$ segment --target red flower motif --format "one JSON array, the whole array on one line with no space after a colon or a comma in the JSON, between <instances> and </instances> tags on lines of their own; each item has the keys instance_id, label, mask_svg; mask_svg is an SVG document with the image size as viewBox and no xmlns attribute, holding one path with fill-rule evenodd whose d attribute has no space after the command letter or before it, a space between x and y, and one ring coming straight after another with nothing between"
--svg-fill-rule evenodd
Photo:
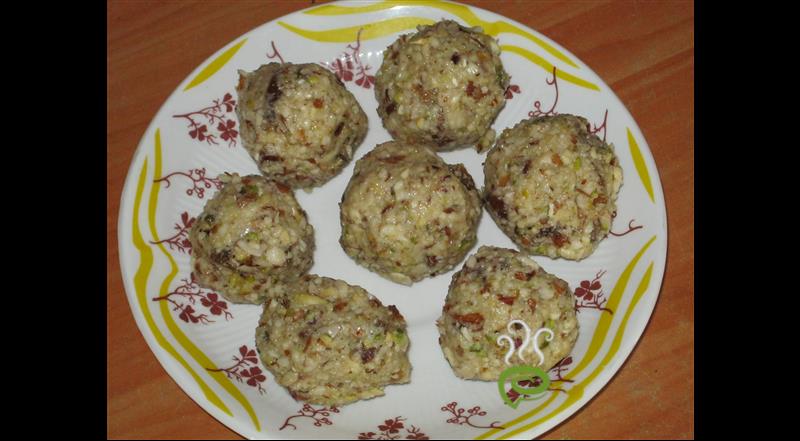
<instances>
[{"instance_id":1,"label":"red flower motif","mask_svg":"<svg viewBox=\"0 0 800 441\"><path fill-rule=\"evenodd\" d=\"M599 281L594 281L593 283L587 280L585 280L580 283L580 287L576 288L575 292L575 296L586 299L587 301L591 301L595 295L590 291L596 291L600 289L601 285Z\"/></svg>"},{"instance_id":2,"label":"red flower motif","mask_svg":"<svg viewBox=\"0 0 800 441\"><path fill-rule=\"evenodd\" d=\"M430 438L418 428L412 425L411 429L406 430L410 433L406 436L406 439L413 440L429 440Z\"/></svg>"},{"instance_id":3,"label":"red flower motif","mask_svg":"<svg viewBox=\"0 0 800 441\"><path fill-rule=\"evenodd\" d=\"M259 394L264 394L265 390L261 384L267 380L261 369L256 366L249 368L246 366L249 364L258 365L258 360L256 357L256 351L253 349L248 349L246 345L239 347L239 353L243 357L239 358L234 355L233 360L237 363L229 367L215 368L205 368L210 372L224 372L228 378L232 378L239 382L243 382L243 378L247 379L246 383L250 386L257 388Z\"/></svg>"},{"instance_id":4,"label":"red flower motif","mask_svg":"<svg viewBox=\"0 0 800 441\"><path fill-rule=\"evenodd\" d=\"M399 416L392 419L385 420L384 424L378 425L379 433L373 432L372 431L359 433L358 439L367 440L365 439L393 440L400 439L403 434L399 434L400 430L405 428L406 434L405 439L429 439L425 433L423 433L421 429L412 425L409 429L401 422L406 420L400 416Z\"/></svg>"},{"instance_id":5,"label":"red flower motif","mask_svg":"<svg viewBox=\"0 0 800 441\"><path fill-rule=\"evenodd\" d=\"M184 119L188 122L189 134L191 138L217 145L216 137L219 136L229 141L229 146L232 147L236 144L235 138L238 133L233 129L235 122L225 118L226 114L234 111L236 103L231 93L226 93L221 100L217 99L213 100L211 105L201 109L182 114L176 114L172 116L175 118L180 118ZM216 128L220 133L209 133L209 128ZM208 125L201 123L203 118Z\"/></svg>"},{"instance_id":6,"label":"red flower motif","mask_svg":"<svg viewBox=\"0 0 800 441\"><path fill-rule=\"evenodd\" d=\"M356 85L369 89L375 82L375 77L371 75L364 75L360 77L355 81Z\"/></svg>"},{"instance_id":7,"label":"red flower motif","mask_svg":"<svg viewBox=\"0 0 800 441\"><path fill-rule=\"evenodd\" d=\"M206 138L207 127L206 125L202 125L195 129L190 131L189 133L192 139L196 138L201 141L205 140Z\"/></svg>"},{"instance_id":8,"label":"red flower motif","mask_svg":"<svg viewBox=\"0 0 800 441\"><path fill-rule=\"evenodd\" d=\"M296 430L296 426L290 423L290 421L296 418L310 418L314 421L313 425L316 427L320 427L323 425L333 425L333 422L327 418L332 413L339 413L339 409L335 406L328 408L329 407L324 407L317 409L306 403L300 411L295 415L288 417L279 429L282 430L287 427L291 427ZM317 418L319 414L324 418ZM371 438L359 438L362 439L373 439ZM363 433L360 435L367 435Z\"/></svg>"},{"instance_id":9,"label":"red flower motif","mask_svg":"<svg viewBox=\"0 0 800 441\"><path fill-rule=\"evenodd\" d=\"M181 220L183 223L184 227L189 228L192 226L195 221L194 217L190 218L188 214L188 212L183 212L181 215Z\"/></svg>"},{"instance_id":10,"label":"red flower motif","mask_svg":"<svg viewBox=\"0 0 800 441\"><path fill-rule=\"evenodd\" d=\"M392 434L398 433L400 429L404 428L403 423L397 419L393 419L391 420L385 420L383 425L378 426L379 430L383 431L387 431Z\"/></svg>"},{"instance_id":11,"label":"red flower motif","mask_svg":"<svg viewBox=\"0 0 800 441\"><path fill-rule=\"evenodd\" d=\"M176 223L174 228L177 232L176 234L168 238L157 241L149 241L153 244L167 243L170 250L177 248L177 251L191 253L191 243L187 238L189 230L195 222L195 217L189 217L188 211L181 214L181 223Z\"/></svg>"},{"instance_id":12,"label":"red flower motif","mask_svg":"<svg viewBox=\"0 0 800 441\"><path fill-rule=\"evenodd\" d=\"M222 104L224 104L226 109L226 112L230 112L233 111L235 104L235 100L233 100L232 96L230 93L226 93L223 98Z\"/></svg>"},{"instance_id":13,"label":"red flower motif","mask_svg":"<svg viewBox=\"0 0 800 441\"><path fill-rule=\"evenodd\" d=\"M441 410L449 413L453 415L453 417L446 420L447 423L462 425L465 424L475 428L498 428L503 429L504 427L498 425L500 421L496 421L487 426L481 425L476 425L471 422L470 419L476 416L485 416L488 412L481 410L481 406L476 406L465 411L469 414L470 415L464 415L465 409L456 407L458 403L454 401L442 407ZM511 393L508 393L513 402L517 397L511 397ZM510 392L516 393L512 388Z\"/></svg>"},{"instance_id":14,"label":"red flower motif","mask_svg":"<svg viewBox=\"0 0 800 441\"><path fill-rule=\"evenodd\" d=\"M188 178L192 181L192 188L186 190L186 194L190 196L196 194L198 198L203 199L206 190L216 186L217 190L222 188L222 182L217 178L208 178L205 176L206 170L205 168L201 168L197 169L191 169L187 172L174 172L161 178L154 180L154 182L165 182L168 189L171 184L170 178L177 176L182 176ZM209 139L213 137L213 135L208 137ZM235 140L231 141L235 144Z\"/></svg>"},{"instance_id":15,"label":"red flower motif","mask_svg":"<svg viewBox=\"0 0 800 441\"><path fill-rule=\"evenodd\" d=\"M348 82L353 80L352 63L348 56L345 60L345 63L342 63L341 59L336 59L333 64L331 68L335 74L340 80L344 82Z\"/></svg>"},{"instance_id":16,"label":"red flower motif","mask_svg":"<svg viewBox=\"0 0 800 441\"><path fill-rule=\"evenodd\" d=\"M266 381L266 377L262 373L261 369L258 367L253 367L248 370L242 370L240 374L243 377L248 378L247 383L249 385L255 387L260 383Z\"/></svg>"},{"instance_id":17,"label":"red flower motif","mask_svg":"<svg viewBox=\"0 0 800 441\"><path fill-rule=\"evenodd\" d=\"M505 99L511 99L513 98L513 94L518 94L522 91L518 85L514 85L512 84L507 87L504 93Z\"/></svg>"},{"instance_id":18,"label":"red flower motif","mask_svg":"<svg viewBox=\"0 0 800 441\"><path fill-rule=\"evenodd\" d=\"M214 315L218 315L222 314L223 310L227 310L228 306L225 301L220 301L218 294L214 293L208 293L205 298L201 298L201 304L206 307L210 309L210 312Z\"/></svg>"},{"instance_id":19,"label":"red flower motif","mask_svg":"<svg viewBox=\"0 0 800 441\"><path fill-rule=\"evenodd\" d=\"M248 350L247 346L243 344L239 349L240 354L245 362L253 364L257 364L258 362L256 351L253 349Z\"/></svg>"},{"instance_id":20,"label":"red flower motif","mask_svg":"<svg viewBox=\"0 0 800 441\"><path fill-rule=\"evenodd\" d=\"M367 74L372 68L368 65L362 64L360 48L361 48L360 38L363 28L358 31L355 45L347 44L347 51L343 53L342 57L336 59L330 63L322 63L335 74L338 79L343 82L349 82L355 80L356 85L368 89L375 83L375 76Z\"/></svg>"},{"instance_id":21,"label":"red flower motif","mask_svg":"<svg viewBox=\"0 0 800 441\"><path fill-rule=\"evenodd\" d=\"M233 314L229 312L227 303L221 300L218 294L202 290L197 283L194 273L191 273L190 279L182 279L183 284L177 287L172 291L165 295L153 298L152 301L166 301L170 303L174 306L174 311L180 311L179 318L185 322L190 323L200 323L204 324L213 323L206 314L195 315L196 311L191 305L197 306L196 300L199 299L203 307L210 308L212 315L219 315L223 314L226 320L233 318ZM190 303L187 304L175 299L179 298Z\"/></svg>"},{"instance_id":22,"label":"red flower motif","mask_svg":"<svg viewBox=\"0 0 800 441\"><path fill-rule=\"evenodd\" d=\"M194 311L195 312L191 306L188 305L183 308L181 313L179 314L179 318L187 323L191 321L193 323L198 323L198 318L193 315Z\"/></svg>"},{"instance_id":23,"label":"red flower motif","mask_svg":"<svg viewBox=\"0 0 800 441\"><path fill-rule=\"evenodd\" d=\"M221 139L231 142L235 142L235 139L238 134L238 131L234 130L236 123L232 120L226 120L228 121L218 123L217 129L220 133Z\"/></svg>"},{"instance_id":24,"label":"red flower motif","mask_svg":"<svg viewBox=\"0 0 800 441\"><path fill-rule=\"evenodd\" d=\"M613 314L613 311L604 306L608 299L605 298L605 294L602 290L602 286L600 279L605 273L605 271L600 270L592 281L584 280L580 282L580 286L575 289L574 294L576 298L575 308L578 312L581 308L596 309Z\"/></svg>"}]
</instances>

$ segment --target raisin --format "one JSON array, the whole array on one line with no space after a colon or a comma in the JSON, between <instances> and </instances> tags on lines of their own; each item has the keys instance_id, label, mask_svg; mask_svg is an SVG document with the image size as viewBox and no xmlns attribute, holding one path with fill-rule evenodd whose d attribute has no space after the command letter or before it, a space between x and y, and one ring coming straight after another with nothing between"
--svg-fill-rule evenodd
<instances>
[{"instance_id":1,"label":"raisin","mask_svg":"<svg viewBox=\"0 0 800 441\"><path fill-rule=\"evenodd\" d=\"M221 265L226 263L231 259L232 254L231 250L227 249L218 252L212 253L209 258L216 263Z\"/></svg>"},{"instance_id":2,"label":"raisin","mask_svg":"<svg viewBox=\"0 0 800 441\"><path fill-rule=\"evenodd\" d=\"M557 232L555 232L551 237L554 244L557 248L561 248L569 242L568 238L562 234Z\"/></svg>"},{"instance_id":3,"label":"raisin","mask_svg":"<svg viewBox=\"0 0 800 441\"><path fill-rule=\"evenodd\" d=\"M472 81L468 81L468 83L466 87L466 94L476 100L477 100L482 97L482 96L479 89L477 93L476 92L476 88Z\"/></svg>"},{"instance_id":4,"label":"raisin","mask_svg":"<svg viewBox=\"0 0 800 441\"><path fill-rule=\"evenodd\" d=\"M374 357L377 350L377 348L362 348L361 351L361 359L363 364L369 363Z\"/></svg>"},{"instance_id":5,"label":"raisin","mask_svg":"<svg viewBox=\"0 0 800 441\"><path fill-rule=\"evenodd\" d=\"M518 298L515 296L505 296L498 294L497 296L498 300L508 305L513 305L515 301Z\"/></svg>"},{"instance_id":6,"label":"raisin","mask_svg":"<svg viewBox=\"0 0 800 441\"><path fill-rule=\"evenodd\" d=\"M272 107L277 100L281 97L282 93L278 85L278 75L274 75L271 79L267 89L266 96L266 103L268 107Z\"/></svg>"},{"instance_id":7,"label":"raisin","mask_svg":"<svg viewBox=\"0 0 800 441\"><path fill-rule=\"evenodd\" d=\"M529 159L528 159L525 164L522 171L523 174L527 174L529 172L532 161Z\"/></svg>"},{"instance_id":8,"label":"raisin","mask_svg":"<svg viewBox=\"0 0 800 441\"><path fill-rule=\"evenodd\" d=\"M395 305L388 305L388 307L387 307L390 311L391 315L396 318L402 318L402 316L399 311Z\"/></svg>"},{"instance_id":9,"label":"raisin","mask_svg":"<svg viewBox=\"0 0 800 441\"><path fill-rule=\"evenodd\" d=\"M487 195L487 200L495 213L499 216L505 219L508 217L506 206L504 202L499 198L491 194Z\"/></svg>"},{"instance_id":10,"label":"raisin","mask_svg":"<svg viewBox=\"0 0 800 441\"><path fill-rule=\"evenodd\" d=\"M474 324L479 325L483 323L484 319L483 315L479 313L469 313L461 315L456 314L452 317L458 322L464 324Z\"/></svg>"},{"instance_id":11,"label":"raisin","mask_svg":"<svg viewBox=\"0 0 800 441\"><path fill-rule=\"evenodd\" d=\"M395 164L405 159L405 156L401 155L393 155L395 156L390 156L385 158L381 158L380 160L387 163L391 164Z\"/></svg>"}]
</instances>

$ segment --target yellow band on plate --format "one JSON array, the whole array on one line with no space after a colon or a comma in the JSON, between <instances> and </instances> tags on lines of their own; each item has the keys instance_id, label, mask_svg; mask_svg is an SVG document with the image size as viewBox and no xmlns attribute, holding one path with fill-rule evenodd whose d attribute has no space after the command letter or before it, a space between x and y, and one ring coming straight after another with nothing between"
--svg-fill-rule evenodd
<instances>
[{"instance_id":1,"label":"yellow band on plate","mask_svg":"<svg viewBox=\"0 0 800 441\"><path fill-rule=\"evenodd\" d=\"M649 173L640 149L629 127L627 129L627 134L630 152L635 165L636 170L640 179L652 202L655 204L654 193Z\"/></svg>"},{"instance_id":2,"label":"yellow band on plate","mask_svg":"<svg viewBox=\"0 0 800 441\"><path fill-rule=\"evenodd\" d=\"M435 23L430 19L418 17L399 17L362 25L318 31L302 29L281 21L278 22L279 25L297 34L309 39L320 42L329 42L348 43L356 41L359 30L363 29L360 36L360 41L365 41L378 38L408 29L413 29L419 25Z\"/></svg>"},{"instance_id":3,"label":"yellow band on plate","mask_svg":"<svg viewBox=\"0 0 800 441\"><path fill-rule=\"evenodd\" d=\"M467 6L459 4L432 0L390 0L363 6L348 7L335 5L325 5L306 11L304 14L322 16L353 15L379 11L399 7L428 7L444 10L460 18L470 26L480 26L488 35L497 36L501 33L511 33L519 35L531 41L571 67L580 69L581 68L566 55L540 38L512 24L503 21L489 22L481 19Z\"/></svg>"},{"instance_id":4,"label":"yellow band on plate","mask_svg":"<svg viewBox=\"0 0 800 441\"><path fill-rule=\"evenodd\" d=\"M244 39L227 50L209 63L184 89L184 92L206 81L218 71L234 56L247 40L248 39Z\"/></svg>"},{"instance_id":5,"label":"yellow band on plate","mask_svg":"<svg viewBox=\"0 0 800 441\"><path fill-rule=\"evenodd\" d=\"M206 397L210 402L228 415L234 416L224 403L193 370L186 361L165 338L155 323L148 306L147 283L153 264L153 254L151 249L143 240L139 226L139 217L141 202L147 175L148 158L145 158L139 177L133 212L133 242L140 255L140 264L134 276L134 285L138 304L150 331L160 346L185 368L196 382Z\"/></svg>"},{"instance_id":6,"label":"yellow band on plate","mask_svg":"<svg viewBox=\"0 0 800 441\"><path fill-rule=\"evenodd\" d=\"M517 54L537 65L543 68L545 71L552 72L554 66L543 58L537 54L520 47L511 45L502 45L501 48L504 51ZM600 91L600 88L595 84L576 76L570 74L560 69L556 69L556 76L566 81L591 90Z\"/></svg>"},{"instance_id":7,"label":"yellow band on plate","mask_svg":"<svg viewBox=\"0 0 800 441\"><path fill-rule=\"evenodd\" d=\"M160 311L165 322L172 335L197 363L208 369L217 369L217 367L183 332L176 324L170 312L167 302L160 302ZM254 409L238 388L221 372L208 372L215 381L223 387L236 401L240 403L250 416L257 431L260 431L260 424ZM160 182L152 186L150 198L149 223L154 242L159 242L155 219L160 186ZM164 278L158 295L162 297L168 294L169 285L178 272L178 268L173 258L166 250L163 245L158 243L159 248L169 260L171 267L171 272ZM157 180L161 173L161 147L160 130L156 130L155 139L155 168L154 175Z\"/></svg>"}]
</instances>

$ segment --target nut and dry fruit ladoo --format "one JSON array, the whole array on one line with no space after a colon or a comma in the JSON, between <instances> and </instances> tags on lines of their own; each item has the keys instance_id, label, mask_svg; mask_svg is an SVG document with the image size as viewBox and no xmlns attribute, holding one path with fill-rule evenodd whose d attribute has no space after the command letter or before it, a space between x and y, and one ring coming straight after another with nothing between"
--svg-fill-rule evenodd
<instances>
[{"instance_id":1,"label":"nut and dry fruit ladoo","mask_svg":"<svg viewBox=\"0 0 800 441\"><path fill-rule=\"evenodd\" d=\"M287 388L295 399L310 403L336 406L384 395L385 385L409 383L411 367L407 354L409 346L405 319L394 305L385 306L376 298L359 286L350 285L343 281L308 274L290 288L286 295L267 300L255 334L256 344L263 365L274 375L276 382Z\"/></svg>"},{"instance_id":2,"label":"nut and dry fruit ladoo","mask_svg":"<svg viewBox=\"0 0 800 441\"><path fill-rule=\"evenodd\" d=\"M479 194L470 175L461 164L451 165L446 163L429 147L393 141L378 145L356 163L354 173L343 195L340 207L342 230L340 242L346 253L359 264L393 281L409 285L424 278L448 271L460 262L477 241L477 229L482 211Z\"/></svg>"},{"instance_id":3,"label":"nut and dry fruit ladoo","mask_svg":"<svg viewBox=\"0 0 800 441\"><path fill-rule=\"evenodd\" d=\"M513 365L538 365L546 372L571 352L578 337L579 327L575 309L575 299L567 283L555 276L546 272L530 258L515 250L486 246L482 246L475 255L470 256L461 270L453 276L437 326L440 334L439 342L445 357L459 378L482 380L497 380L505 369ZM522 359L515 355L506 359L513 343L515 351L522 350ZM541 334L533 341L536 331L541 328L548 328L553 335ZM539 361L533 347L540 348L544 358ZM497 340L505 334L509 341L502 343Z\"/></svg>"},{"instance_id":4,"label":"nut and dry fruit ladoo","mask_svg":"<svg viewBox=\"0 0 800 441\"><path fill-rule=\"evenodd\" d=\"M479 152L493 145L495 133L490 126L505 104L504 94L509 78L500 59L500 48L496 41L478 28L466 28L453 21L445 20L429 26L418 26L418 33L400 36L385 52L381 66L376 76L375 94L379 104L377 109L385 127L396 140L418 144L425 144L440 151L475 145Z\"/></svg>"},{"instance_id":5,"label":"nut and dry fruit ladoo","mask_svg":"<svg viewBox=\"0 0 800 441\"><path fill-rule=\"evenodd\" d=\"M580 260L592 254L602 239L608 235L616 209L616 201L622 182L622 170L612 147L588 131L588 121L581 117L563 114L524 120L502 132L493 149L488 153L484 166L485 176L484 199L487 210L500 228L520 249L530 254L574 260Z\"/></svg>"},{"instance_id":6,"label":"nut and dry fruit ladoo","mask_svg":"<svg viewBox=\"0 0 800 441\"><path fill-rule=\"evenodd\" d=\"M192 246L191 265L194 275L201 286L218 291L225 298L236 303L260 303L267 297L281 292L284 287L306 273L312 267L314 246L314 231L307 219L305 211L300 207L290 188L257 175L241 176L235 173L219 175L224 185L207 203L190 230L189 236Z\"/></svg>"},{"instance_id":7,"label":"nut and dry fruit ladoo","mask_svg":"<svg viewBox=\"0 0 800 441\"><path fill-rule=\"evenodd\" d=\"M250 73L240 71L240 79L237 87L238 97L237 111L243 145L266 177L294 188L308 188L320 186L338 174L351 160L355 150L363 140L368 128L367 118L356 99L333 73L316 64L269 63Z\"/></svg>"}]
</instances>

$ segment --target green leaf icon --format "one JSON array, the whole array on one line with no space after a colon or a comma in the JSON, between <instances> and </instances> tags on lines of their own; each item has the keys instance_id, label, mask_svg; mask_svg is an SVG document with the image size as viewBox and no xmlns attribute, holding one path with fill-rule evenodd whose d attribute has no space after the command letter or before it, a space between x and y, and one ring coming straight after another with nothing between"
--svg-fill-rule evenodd
<instances>
[{"instance_id":1,"label":"green leaf icon","mask_svg":"<svg viewBox=\"0 0 800 441\"><path fill-rule=\"evenodd\" d=\"M512 390L518 393L521 397L527 395L538 395L547 391L550 384L550 379L546 372L540 368L526 365L512 366L502 372L498 380L498 391L505 404L515 409L517 408L520 402L538 398L539 397L524 398L514 401L509 397L505 389L506 382L510 382ZM521 386L519 383L527 380L533 383L535 378L539 378L541 381L539 385L534 387L529 387Z\"/></svg>"}]
</instances>

